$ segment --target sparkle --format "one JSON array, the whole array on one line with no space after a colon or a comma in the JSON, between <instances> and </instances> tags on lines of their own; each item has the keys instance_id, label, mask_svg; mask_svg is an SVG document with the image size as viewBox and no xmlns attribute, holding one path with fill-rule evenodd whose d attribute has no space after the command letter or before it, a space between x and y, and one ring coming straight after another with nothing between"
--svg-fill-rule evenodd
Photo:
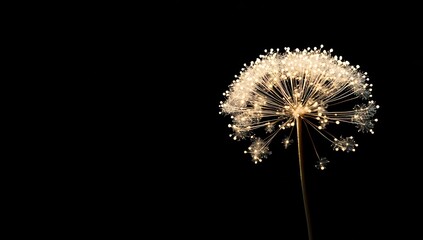
<instances>
[{"instance_id":1,"label":"sparkle","mask_svg":"<svg viewBox=\"0 0 423 240\"><path fill-rule=\"evenodd\" d=\"M320 170L325 170L327 166L327 165L329 162L326 157L323 157L319 159L315 165L316 168Z\"/></svg>"}]
</instances>

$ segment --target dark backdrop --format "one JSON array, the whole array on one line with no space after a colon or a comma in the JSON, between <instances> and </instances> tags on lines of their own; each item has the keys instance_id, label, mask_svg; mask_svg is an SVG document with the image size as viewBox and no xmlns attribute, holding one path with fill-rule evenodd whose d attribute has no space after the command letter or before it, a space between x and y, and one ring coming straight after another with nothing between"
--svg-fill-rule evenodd
<instances>
[{"instance_id":1,"label":"dark backdrop","mask_svg":"<svg viewBox=\"0 0 423 240\"><path fill-rule=\"evenodd\" d=\"M160 3L155 6L131 6L95 5L86 12L87 19L84 30L87 35L90 57L95 60L92 78L109 90L101 93L107 114L107 125L100 135L108 144L100 150L106 157L90 163L84 172L85 180L82 192L88 201L82 205L94 210L94 219L100 219L97 231L108 233L144 235L148 233L161 238L223 239L255 236L259 239L306 239L306 227L295 144L286 150L276 143L271 144L272 155L261 164L255 166L243 152L249 142L235 142L228 137L230 118L219 115L219 101L224 100L222 94L245 63L255 60L264 49L289 47L293 49L324 45L368 73L374 86L374 99L381 107L376 115L379 120L375 127L375 134L355 134L360 145L355 153L334 153L330 150L319 152L332 160L326 171L317 171L314 167L315 156L306 150L306 175L315 239L383 239L387 237L407 235L400 239L418 239L414 236L421 224L420 175L420 103L421 57L420 16L415 6L383 4L374 7L354 2L324 6L304 4L292 5L285 3L244 3L239 1L233 4L219 4L212 2L197 4Z\"/></svg>"}]
</instances>

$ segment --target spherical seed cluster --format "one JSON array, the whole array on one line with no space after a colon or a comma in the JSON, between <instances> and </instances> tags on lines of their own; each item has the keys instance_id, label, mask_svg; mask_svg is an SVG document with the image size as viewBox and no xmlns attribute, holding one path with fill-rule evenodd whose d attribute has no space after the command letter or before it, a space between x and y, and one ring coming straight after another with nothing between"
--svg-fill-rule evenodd
<instances>
[{"instance_id":1,"label":"spherical seed cluster","mask_svg":"<svg viewBox=\"0 0 423 240\"><path fill-rule=\"evenodd\" d=\"M308 48L303 50L286 48L284 52L280 52L279 49L267 51L254 61L244 65L239 75L235 75L235 80L229 85L229 89L223 93L225 99L220 104L221 114L230 115L232 123L227 126L234 132L229 136L235 140L251 139L252 143L245 153L249 153L255 163L260 162L270 154L269 145L276 135L280 132L291 128L290 134L282 140L282 145L286 148L294 141L290 138L295 122L299 119L312 129L317 131L332 144L335 151L339 150L347 152L354 151L357 146L353 137L336 137L325 130L329 124L355 124L359 132L368 132L373 133L374 123L378 121L374 117L379 106L372 99L372 86L366 72L361 72L358 65L352 66L340 56L332 56L333 49L326 51L322 47ZM254 134L258 128L263 128L267 136L263 138L258 137ZM324 169L328 160L319 157L322 164L318 164L319 168ZM340 103L349 108L343 110L339 110ZM355 104L345 104L351 102Z\"/></svg>"}]
</instances>

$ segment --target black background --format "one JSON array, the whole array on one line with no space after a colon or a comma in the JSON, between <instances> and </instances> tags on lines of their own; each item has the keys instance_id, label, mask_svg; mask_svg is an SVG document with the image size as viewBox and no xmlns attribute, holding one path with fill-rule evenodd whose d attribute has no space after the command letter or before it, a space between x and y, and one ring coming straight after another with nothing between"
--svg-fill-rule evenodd
<instances>
[{"instance_id":1,"label":"black background","mask_svg":"<svg viewBox=\"0 0 423 240\"><path fill-rule=\"evenodd\" d=\"M212 239L254 237L258 239L307 239L307 234L295 144L286 150L276 142L271 145L272 155L261 164L255 166L243 152L249 142L235 142L228 137L230 119L219 114L218 102L224 100L222 95L244 64L256 59L265 49L290 47L303 49L323 45L369 74L375 100L381 107L376 115L379 120L375 127L375 134L355 134L360 145L355 153L333 153L322 139L320 155L327 155L331 163L323 173L314 168L315 156L306 150L306 175L313 228L315 239L383 239L392 235L404 239L416 239L415 234L421 225L420 170L420 104L421 56L420 17L416 6L383 4L374 7L353 2L326 6L302 4L291 6L286 3L244 3L239 1L232 4L203 3L199 4L160 3L156 6L133 6L95 5L83 11L82 45L87 48L86 61L90 70L89 79L94 81L95 103L89 115L100 116L87 125L96 130L91 134L100 139L99 152L82 164L78 202L82 207L81 221L89 222L87 229L106 234L133 234L138 235L153 234L155 238L175 238Z\"/></svg>"}]
</instances>

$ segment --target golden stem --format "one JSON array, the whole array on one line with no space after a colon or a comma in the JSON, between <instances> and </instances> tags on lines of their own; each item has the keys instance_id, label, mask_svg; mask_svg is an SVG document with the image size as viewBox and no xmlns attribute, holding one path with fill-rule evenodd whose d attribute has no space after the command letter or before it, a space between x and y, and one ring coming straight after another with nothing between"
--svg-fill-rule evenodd
<instances>
[{"instance_id":1,"label":"golden stem","mask_svg":"<svg viewBox=\"0 0 423 240\"><path fill-rule=\"evenodd\" d=\"M298 149L299 166L300 170L300 177L301 181L302 193L304 208L306 217L308 236L309 240L313 240L311 226L310 214L308 205L308 201L305 183L304 170L303 148L302 143L302 122L301 117L297 117L296 120L297 137Z\"/></svg>"}]
</instances>

